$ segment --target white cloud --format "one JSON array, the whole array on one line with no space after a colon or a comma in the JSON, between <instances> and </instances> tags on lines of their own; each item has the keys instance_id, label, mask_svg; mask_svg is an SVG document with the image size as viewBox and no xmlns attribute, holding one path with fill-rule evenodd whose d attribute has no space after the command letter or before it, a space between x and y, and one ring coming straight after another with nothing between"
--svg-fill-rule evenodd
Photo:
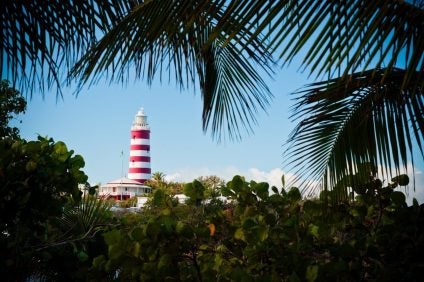
<instances>
[{"instance_id":1,"label":"white cloud","mask_svg":"<svg viewBox=\"0 0 424 282\"><path fill-rule=\"evenodd\" d=\"M169 174L164 176L164 180L168 182L175 182L179 181L180 177L181 179L181 174L177 172L178 173Z\"/></svg>"},{"instance_id":2,"label":"white cloud","mask_svg":"<svg viewBox=\"0 0 424 282\"><path fill-rule=\"evenodd\" d=\"M241 171L234 167L230 166L220 170L213 170L206 167L198 168L193 168L189 167L181 168L176 171L169 172L165 172L166 176L165 175L165 180L169 181L190 182L197 178L201 176L215 175L228 181L235 175L241 173Z\"/></svg>"},{"instance_id":3,"label":"white cloud","mask_svg":"<svg viewBox=\"0 0 424 282\"><path fill-rule=\"evenodd\" d=\"M416 198L419 203L420 204L424 203L424 174L419 168L415 167L415 172L412 163L408 163L407 168L407 173L403 169L398 173L392 169L391 174L394 176L401 174L406 174L409 176L410 182L408 186L404 187L399 187L395 190L401 191L405 193L407 197L407 202L410 206L412 203L413 198ZM390 182L390 178L383 181L383 186ZM379 175L382 175L381 167L379 167ZM413 172L416 174L414 179ZM382 177L379 178L383 179Z\"/></svg>"},{"instance_id":4,"label":"white cloud","mask_svg":"<svg viewBox=\"0 0 424 282\"><path fill-rule=\"evenodd\" d=\"M256 168L250 168L248 171L248 176L246 177L257 182L266 182L270 184L270 186L282 187L282 183L281 179L284 174L283 170L279 168L275 168L269 171L270 172L264 171L262 171Z\"/></svg>"},{"instance_id":5,"label":"white cloud","mask_svg":"<svg viewBox=\"0 0 424 282\"><path fill-rule=\"evenodd\" d=\"M228 166L221 169L210 169L206 167L200 168L184 168L174 171L170 173L166 173L165 180L170 181L190 182L197 178L201 176L215 175L227 181L231 180L235 175L240 175L245 177L246 181L253 180L257 182L266 182L273 186L280 187L282 186L281 177L285 174L286 182L287 184L290 179L292 179L293 175L289 173L285 173L281 168L275 168L268 171L264 171L257 168L250 168L246 170L241 170L236 167L232 166Z\"/></svg>"}]
</instances>

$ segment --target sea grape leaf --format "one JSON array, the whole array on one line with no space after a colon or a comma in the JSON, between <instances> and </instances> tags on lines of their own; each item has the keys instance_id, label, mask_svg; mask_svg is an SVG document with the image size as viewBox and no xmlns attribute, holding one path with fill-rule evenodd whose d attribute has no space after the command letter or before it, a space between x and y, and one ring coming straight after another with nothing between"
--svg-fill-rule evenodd
<instances>
[{"instance_id":1,"label":"sea grape leaf","mask_svg":"<svg viewBox=\"0 0 424 282\"><path fill-rule=\"evenodd\" d=\"M235 231L234 236L234 238L240 240L244 240L244 233L243 228L239 228Z\"/></svg>"},{"instance_id":2,"label":"sea grape leaf","mask_svg":"<svg viewBox=\"0 0 424 282\"><path fill-rule=\"evenodd\" d=\"M104 256L105 255L101 255L96 257L95 257L92 264L95 268L100 268L105 264L106 260Z\"/></svg>"},{"instance_id":3,"label":"sea grape leaf","mask_svg":"<svg viewBox=\"0 0 424 282\"><path fill-rule=\"evenodd\" d=\"M255 190L257 195L262 199L266 199L268 197L269 193L269 184L265 182L260 182L262 183L258 183L253 187Z\"/></svg>"},{"instance_id":4,"label":"sea grape leaf","mask_svg":"<svg viewBox=\"0 0 424 282\"><path fill-rule=\"evenodd\" d=\"M141 246L139 242L135 242L134 244L133 251L133 255L134 257L138 257L140 253L140 248Z\"/></svg>"},{"instance_id":5,"label":"sea grape leaf","mask_svg":"<svg viewBox=\"0 0 424 282\"><path fill-rule=\"evenodd\" d=\"M398 191L394 191L391 195L391 199L395 205L400 206L404 204L406 200L406 198L404 194L402 192Z\"/></svg>"},{"instance_id":6,"label":"sea grape leaf","mask_svg":"<svg viewBox=\"0 0 424 282\"><path fill-rule=\"evenodd\" d=\"M161 256L158 263L158 269L163 270L161 269L166 269L170 266L172 259L170 255L169 254L165 254Z\"/></svg>"},{"instance_id":7,"label":"sea grape leaf","mask_svg":"<svg viewBox=\"0 0 424 282\"><path fill-rule=\"evenodd\" d=\"M67 147L65 143L61 141L59 141L54 144L54 152L58 160L63 162L67 160L69 156Z\"/></svg>"},{"instance_id":8,"label":"sea grape leaf","mask_svg":"<svg viewBox=\"0 0 424 282\"><path fill-rule=\"evenodd\" d=\"M121 235L119 230L114 229L104 234L104 237L105 241L108 245L112 245L117 243L118 242L119 242Z\"/></svg>"},{"instance_id":9,"label":"sea grape leaf","mask_svg":"<svg viewBox=\"0 0 424 282\"><path fill-rule=\"evenodd\" d=\"M241 176L237 175L236 176L235 175L230 183L229 181L229 186L233 191L238 192L242 191L243 189L244 182Z\"/></svg>"},{"instance_id":10,"label":"sea grape leaf","mask_svg":"<svg viewBox=\"0 0 424 282\"><path fill-rule=\"evenodd\" d=\"M308 230L309 232L313 237L318 238L319 238L319 228L318 226L311 223L310 225L309 223Z\"/></svg>"},{"instance_id":11,"label":"sea grape leaf","mask_svg":"<svg viewBox=\"0 0 424 282\"><path fill-rule=\"evenodd\" d=\"M71 162L72 166L79 169L79 168L83 168L85 166L85 162L82 156L80 155L76 155L72 158Z\"/></svg>"},{"instance_id":12,"label":"sea grape leaf","mask_svg":"<svg viewBox=\"0 0 424 282\"><path fill-rule=\"evenodd\" d=\"M140 241L144 239L144 233L142 228L138 227L137 227L133 229L131 233L132 238L137 241Z\"/></svg>"},{"instance_id":13,"label":"sea grape leaf","mask_svg":"<svg viewBox=\"0 0 424 282\"><path fill-rule=\"evenodd\" d=\"M301 194L298 188L294 187L293 187L288 191L287 195L290 200L294 202L299 201L302 199L302 198Z\"/></svg>"},{"instance_id":14,"label":"sea grape leaf","mask_svg":"<svg viewBox=\"0 0 424 282\"><path fill-rule=\"evenodd\" d=\"M318 275L318 273L319 267L316 265L310 265L307 267L306 274L306 280L309 282L313 282L317 279Z\"/></svg>"},{"instance_id":15,"label":"sea grape leaf","mask_svg":"<svg viewBox=\"0 0 424 282\"><path fill-rule=\"evenodd\" d=\"M402 175L399 175L391 179L393 183L394 182L399 184L397 185L404 186L405 186L409 184L409 179L408 175L404 174L400 174Z\"/></svg>"},{"instance_id":16,"label":"sea grape leaf","mask_svg":"<svg viewBox=\"0 0 424 282\"><path fill-rule=\"evenodd\" d=\"M151 221L145 227L145 231L146 235L150 238L156 238L158 235L160 231L160 225L159 227L158 223Z\"/></svg>"},{"instance_id":17,"label":"sea grape leaf","mask_svg":"<svg viewBox=\"0 0 424 282\"><path fill-rule=\"evenodd\" d=\"M268 237L268 231L266 227L261 225L257 227L256 234L259 240L261 241L265 241Z\"/></svg>"}]
</instances>

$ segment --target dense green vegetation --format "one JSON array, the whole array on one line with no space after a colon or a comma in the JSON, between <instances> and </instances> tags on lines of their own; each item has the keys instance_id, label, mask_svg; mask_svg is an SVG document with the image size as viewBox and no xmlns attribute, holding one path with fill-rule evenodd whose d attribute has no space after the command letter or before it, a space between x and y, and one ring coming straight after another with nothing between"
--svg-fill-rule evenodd
<instances>
[{"instance_id":1,"label":"dense green vegetation","mask_svg":"<svg viewBox=\"0 0 424 282\"><path fill-rule=\"evenodd\" d=\"M4 271L17 277L26 276L33 266L43 253L35 251L50 241L51 219L62 215L63 209L69 198L80 199L80 193L77 184L87 182L87 176L80 170L84 165L83 157L77 155L73 156L73 151L69 151L63 142L55 142L51 139L39 137L38 141L32 141L5 139L0 140L0 190L1 236L0 249L2 265L2 275Z\"/></svg>"},{"instance_id":2,"label":"dense green vegetation","mask_svg":"<svg viewBox=\"0 0 424 282\"><path fill-rule=\"evenodd\" d=\"M1 105L0 144L0 275L3 281L24 281L28 279L44 279L62 281L83 277L91 265L91 261L83 251L88 248L93 252L98 246L105 247L97 226L111 223L110 204L90 197L81 198L81 193L77 184L86 184L88 176L81 170L85 164L82 156L76 155L61 141L55 142L52 138L38 137L38 140L28 141L20 138L18 129L9 125L12 118L25 110L26 102L19 92L9 86L8 82L2 81L0 91Z\"/></svg>"},{"instance_id":3,"label":"dense green vegetation","mask_svg":"<svg viewBox=\"0 0 424 282\"><path fill-rule=\"evenodd\" d=\"M122 281L178 280L189 281L348 281L371 280L412 281L417 280L424 269L424 261L420 253L424 246L424 207L416 202L410 207L406 206L404 193L392 190L398 185L393 183L356 197L355 202L332 205L322 199L303 199L297 188L271 188L265 183L245 182L242 177L237 176L221 188L222 194L227 196L229 201L225 203L215 198L204 199L204 186L198 180L185 185L185 192L191 199L185 204L180 204L162 190L156 190L149 205L136 214L128 214L120 219L119 225L103 234L109 249L106 253L94 259L92 270L99 277L107 277Z\"/></svg>"},{"instance_id":4,"label":"dense green vegetation","mask_svg":"<svg viewBox=\"0 0 424 282\"><path fill-rule=\"evenodd\" d=\"M173 196L173 190L166 185L155 189L149 202L139 212L113 215L109 210L111 206L107 201L90 197L81 199L77 184L86 181L86 175L80 170L84 164L82 158L66 148L65 144L40 137L38 141L13 140L7 139L1 140L0 174L2 202L1 209L0 261L2 278L13 281L23 281L27 279L54 281L70 280L75 281L261 281L418 281L424 270L424 260L420 252L424 249L424 207L414 199L412 206L406 206L405 195L396 188L409 182L405 175L394 178L385 188L380 180L371 177L367 183L359 183L353 175L349 183L355 192L342 200L333 201L344 189L322 192L319 198L304 198L296 187L285 187L284 180L281 188L271 187L266 183L246 182L243 177L236 176L226 184L212 176L199 179L215 188L212 193L198 180L185 184L183 190L189 201L180 204ZM227 201L221 201L220 195L227 197Z\"/></svg>"}]
</instances>

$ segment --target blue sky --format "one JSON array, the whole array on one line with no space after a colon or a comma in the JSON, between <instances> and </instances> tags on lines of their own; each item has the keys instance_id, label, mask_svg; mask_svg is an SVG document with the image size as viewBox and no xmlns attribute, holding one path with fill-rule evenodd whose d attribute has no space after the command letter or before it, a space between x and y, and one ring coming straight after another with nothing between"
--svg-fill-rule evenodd
<instances>
[{"instance_id":1,"label":"blue sky","mask_svg":"<svg viewBox=\"0 0 424 282\"><path fill-rule=\"evenodd\" d=\"M22 122L19 126L23 137L27 139L36 139L37 135L46 136L63 141L78 154L82 155L86 162L85 170L91 184L104 183L126 175L128 168L131 123L139 108L144 107L151 129L151 164L153 172L159 171L166 174L168 180L179 181L190 181L202 175L217 175L227 180L237 173L258 181L267 181L274 185L280 186L281 174L291 175L283 170L282 145L295 125L289 121L291 101L290 93L298 89L308 82L306 75L296 70L293 63L292 67L280 69L274 79L267 79L268 85L275 96L267 112L260 112L257 117L259 122L251 136L247 135L239 142L216 143L209 134L202 131L201 115L202 105L199 89L190 89L181 91L173 84L155 82L150 88L145 81L139 81L125 86L101 82L80 92L78 96L73 95L73 89L64 89L63 99L57 99L54 93L43 98L37 93L28 101L27 113L19 118ZM420 202L424 201L424 179L421 164L417 176L417 192L410 191L410 195L418 198Z\"/></svg>"},{"instance_id":2,"label":"blue sky","mask_svg":"<svg viewBox=\"0 0 424 282\"><path fill-rule=\"evenodd\" d=\"M26 114L20 117L23 123L19 125L23 138L34 139L39 135L52 137L56 140L64 141L70 149L83 156L86 162L85 170L91 183L106 182L122 176L127 171L128 163L130 127L134 116L140 107L144 107L151 129L151 138L152 172L161 171L174 180L188 181L197 176L208 174L224 174L223 178L230 177L227 173L243 173L253 168L262 171L269 171L282 166L282 146L294 125L289 121L291 98L289 94L303 85L306 81L305 76L290 69L283 69L276 79L268 79L267 83L275 96L267 112L259 112L257 125L251 135L244 134L241 141L218 143L212 139L210 132L203 133L201 117L202 105L199 89L181 90L173 84L155 82L150 88L143 80L126 85L100 83L82 91L75 97L72 89L65 88L63 98L57 99L54 93L43 97L36 93L29 99ZM121 150L125 154L122 159ZM122 174L122 161L124 168Z\"/></svg>"}]
</instances>

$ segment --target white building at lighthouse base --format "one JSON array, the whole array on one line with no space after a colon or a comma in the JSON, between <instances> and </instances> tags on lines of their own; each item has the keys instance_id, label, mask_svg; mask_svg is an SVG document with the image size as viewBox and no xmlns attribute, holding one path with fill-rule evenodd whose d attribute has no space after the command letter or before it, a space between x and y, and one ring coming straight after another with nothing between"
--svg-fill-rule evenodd
<instances>
[{"instance_id":1,"label":"white building at lighthouse base","mask_svg":"<svg viewBox=\"0 0 424 282\"><path fill-rule=\"evenodd\" d=\"M137 181L129 179L124 177L113 181L111 181L104 185L100 186L99 191L99 196L101 197L112 198L116 200L126 200L133 197L145 195L151 192L151 187L144 185Z\"/></svg>"}]
</instances>

